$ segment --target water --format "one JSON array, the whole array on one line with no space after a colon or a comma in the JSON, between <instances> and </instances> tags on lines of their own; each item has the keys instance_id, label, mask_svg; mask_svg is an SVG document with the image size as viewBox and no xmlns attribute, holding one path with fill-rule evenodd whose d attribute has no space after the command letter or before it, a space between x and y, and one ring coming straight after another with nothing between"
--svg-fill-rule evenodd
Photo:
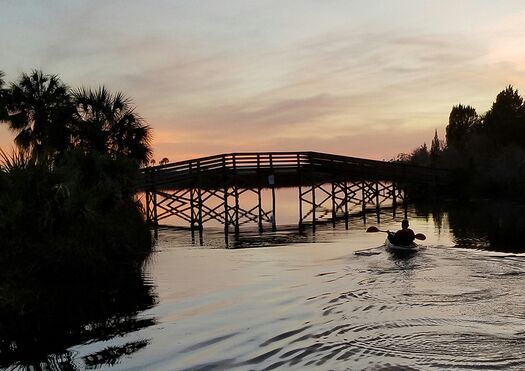
<instances>
[{"instance_id":1,"label":"water","mask_svg":"<svg viewBox=\"0 0 525 371\"><path fill-rule=\"evenodd\" d=\"M369 370L398 369L438 370L447 369L525 369L525 298L522 293L522 284L525 277L525 250L512 235L510 244L504 245L501 235L509 232L489 233L490 228L477 231L467 227L475 217L467 213L468 218L456 209L433 211L420 208L410 210L411 227L417 232L426 234L425 249L415 254L400 256L392 255L380 247L385 237L382 233L363 233L368 225L378 225L374 217L353 220L348 231L343 224L319 226L314 234L309 230L301 234L291 228L272 233L243 232L238 239L229 238L226 248L221 230L205 232L201 247L199 239L192 243L190 231L164 229L160 231L157 250L148 263L144 273L145 284L151 287L156 303L127 315L144 326L129 326L105 336L86 339L62 352L50 354L48 363L71 368L178 370L230 369L365 369ZM380 228L396 230L401 218L385 214L381 218ZM488 226L505 227L508 223L496 215L494 221L478 210L477 215ZM366 254L354 254L365 249Z\"/></svg>"}]
</instances>

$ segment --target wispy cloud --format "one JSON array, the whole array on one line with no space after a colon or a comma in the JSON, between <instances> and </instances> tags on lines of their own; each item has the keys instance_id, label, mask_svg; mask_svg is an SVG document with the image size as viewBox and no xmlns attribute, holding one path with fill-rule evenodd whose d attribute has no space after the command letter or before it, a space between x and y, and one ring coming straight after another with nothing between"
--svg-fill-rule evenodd
<instances>
[{"instance_id":1,"label":"wispy cloud","mask_svg":"<svg viewBox=\"0 0 525 371\"><path fill-rule=\"evenodd\" d=\"M443 130L451 106L460 102L472 104L480 111L487 109L497 92L510 82L519 88L525 85L525 46L521 24L525 6L517 2L493 5L466 0L457 6L474 14L468 22L459 14L449 14L453 1L410 3L394 1L381 6L335 0L328 2L279 1L257 2L232 1L225 3L199 2L117 2L87 1L28 6L13 1L4 9L10 21L0 25L0 35L9 35L4 62L10 79L17 72L35 67L61 74L70 85L97 85L104 82L112 90L122 90L134 98L140 112L155 129L155 148L159 156L177 157L235 150L265 150L311 149L374 156L410 150L432 135L435 127Z\"/></svg>"}]
</instances>

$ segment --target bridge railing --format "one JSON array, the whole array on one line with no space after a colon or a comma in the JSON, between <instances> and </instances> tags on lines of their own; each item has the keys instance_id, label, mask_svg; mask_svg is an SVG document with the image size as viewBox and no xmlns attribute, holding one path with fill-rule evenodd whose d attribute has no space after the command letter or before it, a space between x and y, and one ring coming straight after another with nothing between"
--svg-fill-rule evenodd
<instances>
[{"instance_id":1,"label":"bridge railing","mask_svg":"<svg viewBox=\"0 0 525 371\"><path fill-rule=\"evenodd\" d=\"M406 180L426 182L434 181L439 183L446 178L449 173L447 169L432 168L421 166L374 160L343 156L313 152L311 160L312 164L319 168L329 168L341 171L343 174L350 173L370 179L377 179Z\"/></svg>"},{"instance_id":2,"label":"bridge railing","mask_svg":"<svg viewBox=\"0 0 525 371\"><path fill-rule=\"evenodd\" d=\"M137 180L136 185L137 189L142 189L152 186L153 181L157 186L175 182L183 182L205 174L206 176L217 175L221 175L226 176L232 172L260 170L263 169L296 169L310 164L310 154L307 152L272 152L270 153L231 153L205 157L146 168L142 169Z\"/></svg>"},{"instance_id":3,"label":"bridge railing","mask_svg":"<svg viewBox=\"0 0 525 371\"><path fill-rule=\"evenodd\" d=\"M251 153L232 153L210 156L146 168L141 170L135 184L138 191L154 187L165 187L169 185L185 184L192 181L201 180L206 177L227 177L236 174L244 174L256 172L261 170L278 171L299 171L304 168L324 173L331 173L335 176L359 176L371 179L389 178L395 180L411 178L414 180L425 181L435 180L447 174L448 170L432 169L424 167L351 157L314 152L274 152L260 153L255 152Z\"/></svg>"}]
</instances>

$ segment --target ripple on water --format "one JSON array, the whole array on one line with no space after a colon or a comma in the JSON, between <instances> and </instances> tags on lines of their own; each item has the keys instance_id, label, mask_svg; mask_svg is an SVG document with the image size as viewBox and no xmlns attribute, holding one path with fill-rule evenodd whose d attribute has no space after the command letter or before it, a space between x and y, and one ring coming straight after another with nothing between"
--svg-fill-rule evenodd
<instances>
[{"instance_id":1,"label":"ripple on water","mask_svg":"<svg viewBox=\"0 0 525 371\"><path fill-rule=\"evenodd\" d=\"M429 248L413 256L401 259L385 253L376 255L324 260L320 263L301 266L296 259L289 264L280 260L278 274L268 270L268 276L258 274L258 285L248 283L241 293L238 288L232 289L233 300L220 296L215 300L231 304L227 307L215 305L218 311L193 319L199 325L186 324L185 329L198 329L203 331L184 341L186 345L173 352L186 360L180 369L202 370L207 369L338 369L378 370L507 369L525 369L524 352L525 302L521 290L521 279L525 273L522 260L485 256L480 252ZM272 260L265 254L263 264L271 264Z\"/></svg>"},{"instance_id":2,"label":"ripple on water","mask_svg":"<svg viewBox=\"0 0 525 371\"><path fill-rule=\"evenodd\" d=\"M472 332L460 332L464 324L460 321L440 320L423 318L410 321L382 322L365 325L338 325L328 330L318 333L309 333L273 349L271 355L278 355L279 360L263 369L272 369L281 366L316 366L325 365L335 367L342 361L353 361L356 365L372 357L378 369L389 367L406 367L410 364L430 368L478 368L505 369L512 366L525 365L522 355L524 348L520 343L520 334L501 336L486 333ZM260 355L238 365L253 364L254 360L261 361ZM309 326L293 333L302 333L313 328ZM494 352L495 347L506 351ZM276 337L279 341L287 337ZM264 345L272 344L269 339ZM267 356L271 353L263 353Z\"/></svg>"}]
</instances>

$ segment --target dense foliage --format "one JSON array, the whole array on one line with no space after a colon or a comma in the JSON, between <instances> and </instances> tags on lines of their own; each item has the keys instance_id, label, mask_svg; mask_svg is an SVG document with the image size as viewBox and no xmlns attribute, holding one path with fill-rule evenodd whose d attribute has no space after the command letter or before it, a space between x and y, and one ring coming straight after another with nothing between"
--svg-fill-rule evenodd
<instances>
[{"instance_id":1,"label":"dense foliage","mask_svg":"<svg viewBox=\"0 0 525 371\"><path fill-rule=\"evenodd\" d=\"M150 325L153 320L139 320L136 314L152 305L155 300L150 288L143 283L141 268L152 247L150 231L144 220L140 204L134 197L133 180L139 167L150 162L150 129L134 111L131 101L120 93L112 94L106 88L70 90L57 76L33 71L7 86L0 70L0 120L15 133L15 148L10 154L0 149L0 367L27 367L33 369L74 368L67 347L93 339L103 339ZM146 340L126 344L85 359L86 364L96 367L113 364L120 357L147 346Z\"/></svg>"},{"instance_id":2,"label":"dense foliage","mask_svg":"<svg viewBox=\"0 0 525 371\"><path fill-rule=\"evenodd\" d=\"M483 194L493 196L522 195L525 176L525 104L523 99L511 85L498 94L489 111L480 116L473 107L460 104L452 108L446 128L446 142L439 141L436 131L430 151L425 144L409 154L402 154L397 157L399 161L420 165L447 168L456 170L452 174L456 181L454 189L455 193L467 196Z\"/></svg>"},{"instance_id":3,"label":"dense foliage","mask_svg":"<svg viewBox=\"0 0 525 371\"><path fill-rule=\"evenodd\" d=\"M40 71L34 71L30 74L22 74L18 81L12 83L5 89L0 84L0 119L6 121L12 131L16 133L15 142L20 149L29 151L36 162L52 165L61 159L65 153L74 149L80 149L86 154L107 154L110 158L125 157L141 165L147 164L151 156L150 140L151 130L134 110L131 100L121 93L111 93L104 86L94 90L85 88L71 90L55 75L44 74Z\"/></svg>"},{"instance_id":4,"label":"dense foliage","mask_svg":"<svg viewBox=\"0 0 525 371\"><path fill-rule=\"evenodd\" d=\"M149 162L151 155L150 142L151 130L135 112L130 100L121 93L113 94L102 86L96 90L85 89L71 90L56 76L33 71L7 86L0 75L0 121L4 121L15 134L16 149L10 154L0 151L0 267L10 267L0 270L0 278L4 281L20 282L63 278L83 280L110 275L116 264L140 264L151 248L151 237L143 219L140 205L134 198L132 183L138 167Z\"/></svg>"}]
</instances>

